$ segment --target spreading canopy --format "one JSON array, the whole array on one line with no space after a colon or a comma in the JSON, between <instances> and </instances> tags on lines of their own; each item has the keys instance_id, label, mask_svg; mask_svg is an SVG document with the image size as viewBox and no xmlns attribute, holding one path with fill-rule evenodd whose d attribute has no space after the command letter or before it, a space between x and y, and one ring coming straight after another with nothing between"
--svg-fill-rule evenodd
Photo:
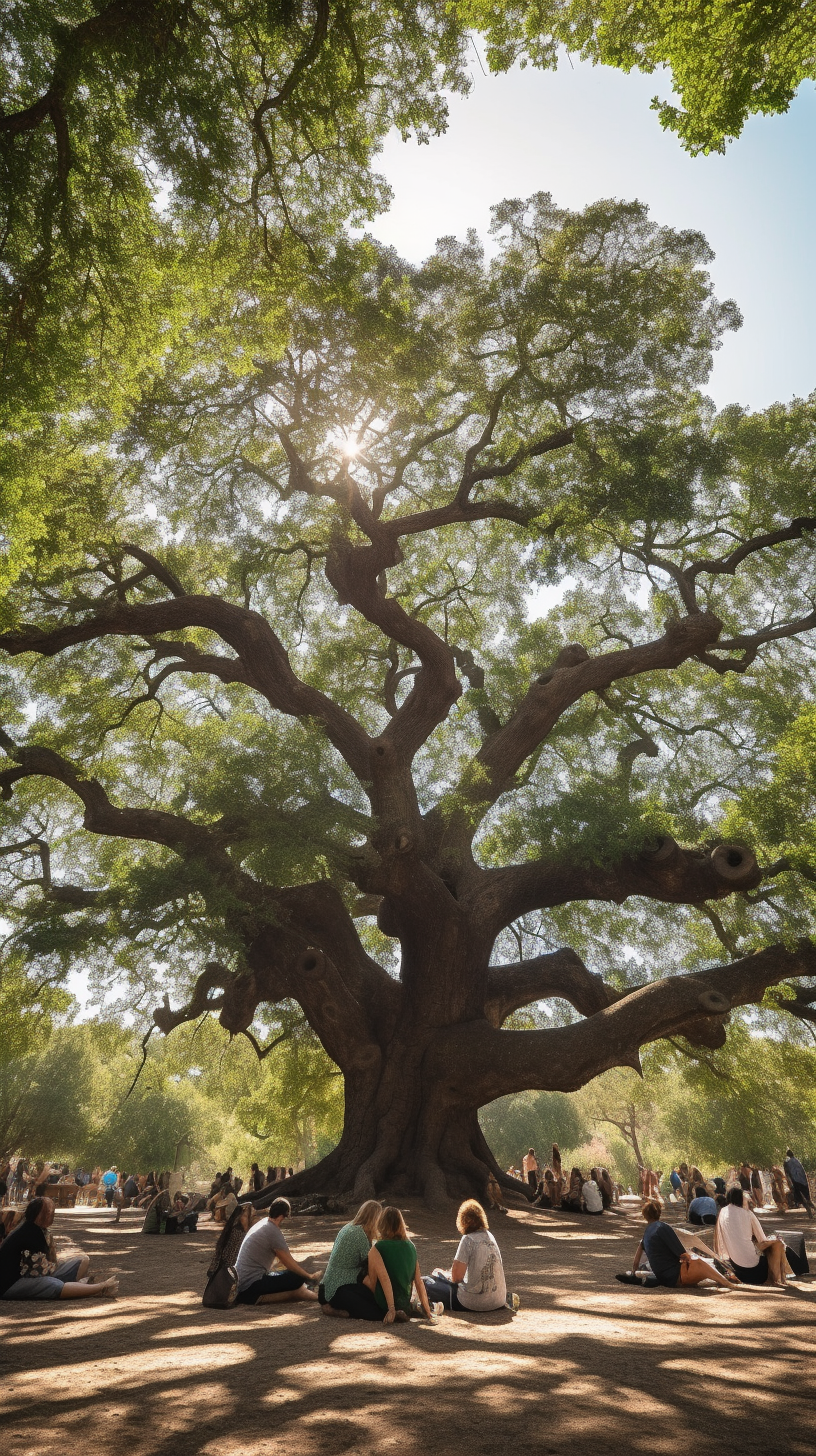
<instances>
[{"instance_id":1,"label":"spreading canopy","mask_svg":"<svg viewBox=\"0 0 816 1456\"><path fill-rule=\"evenodd\" d=\"M574 1089L610 1065L637 1065L639 1046L669 1034L701 1047L721 1045L732 1008L759 1004L772 986L783 1009L816 972L807 930L809 882L795 862L728 840L728 819L758 822L751 794L772 784L777 747L810 695L813 402L717 415L701 393L719 337L739 316L712 297L702 237L655 226L641 205L606 202L569 214L543 195L497 208L490 260L476 237L446 239L418 270L370 243L357 247L343 296L293 305L290 344L263 349L263 299L234 317L231 350L173 350L110 451L108 513L93 538L47 547L8 597L0 645L8 665L4 706L6 865L16 940L45 963L85 958L100 982L129 980L130 1004L153 1015L163 1032L215 1010L228 1030L274 1040L275 1008L296 1001L346 1079L346 1125L339 1147L307 1180L371 1190L394 1178L432 1194L481 1186L491 1161L474 1113L486 1101L526 1088Z\"/></svg>"},{"instance_id":2,"label":"spreading canopy","mask_svg":"<svg viewBox=\"0 0 816 1456\"><path fill-rule=\"evenodd\" d=\"M690 153L723 151L752 115L786 112L801 82L816 79L816 22L813 7L798 0L774 0L773 4L747 0L701 0L689 5L677 0L643 0L635 5L626 0L537 0L536 4L479 0L464 0L460 13L487 33L489 62L496 69L506 68L518 57L530 56L537 65L555 66L560 46L596 63L651 73L663 66L669 70L680 106L655 98L652 104L664 126L674 130Z\"/></svg>"}]
</instances>

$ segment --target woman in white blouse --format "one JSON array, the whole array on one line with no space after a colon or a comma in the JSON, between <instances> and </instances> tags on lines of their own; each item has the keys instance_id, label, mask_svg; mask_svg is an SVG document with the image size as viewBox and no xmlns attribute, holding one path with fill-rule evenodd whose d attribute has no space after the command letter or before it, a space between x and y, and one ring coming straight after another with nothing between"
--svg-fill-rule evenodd
<instances>
[{"instance_id":1,"label":"woman in white blouse","mask_svg":"<svg viewBox=\"0 0 816 1456\"><path fill-rule=\"evenodd\" d=\"M749 1285L764 1285L770 1283L783 1288L786 1284L786 1254L784 1242L777 1238L767 1239L756 1215L744 1205L744 1192L738 1185L729 1189L726 1206L721 1209L715 1229L715 1248L719 1258L728 1258L740 1282Z\"/></svg>"}]
</instances>

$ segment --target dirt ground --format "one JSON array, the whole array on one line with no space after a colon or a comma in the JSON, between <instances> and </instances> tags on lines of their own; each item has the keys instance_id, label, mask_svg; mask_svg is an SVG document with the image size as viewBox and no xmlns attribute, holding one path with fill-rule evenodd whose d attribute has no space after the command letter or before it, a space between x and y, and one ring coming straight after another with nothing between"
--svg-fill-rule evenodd
<instances>
[{"instance_id":1,"label":"dirt ground","mask_svg":"<svg viewBox=\"0 0 816 1456\"><path fill-rule=\"evenodd\" d=\"M641 1225L634 1218L606 1214L601 1220L531 1210L493 1218L511 1287L522 1295L520 1313L444 1315L434 1327L421 1322L387 1327L324 1318L316 1305L204 1310L199 1299L216 1232L208 1222L192 1237L141 1237L138 1216L127 1215L115 1226L107 1212L84 1209L58 1215L54 1232L91 1254L94 1268L121 1270L119 1301L0 1304L0 1425L5 1453L117 1452L135 1456L337 1456L346 1452L500 1453L583 1451L670 1453L727 1445L743 1453L812 1453L816 1444L816 1282L801 1281L789 1292L641 1291L616 1284L613 1273L630 1265ZM404 1210L424 1269L450 1264L457 1239L452 1223L408 1207ZM324 1260L341 1219L302 1217L285 1226L293 1251ZM802 1216L765 1219L767 1228L802 1226Z\"/></svg>"}]
</instances>

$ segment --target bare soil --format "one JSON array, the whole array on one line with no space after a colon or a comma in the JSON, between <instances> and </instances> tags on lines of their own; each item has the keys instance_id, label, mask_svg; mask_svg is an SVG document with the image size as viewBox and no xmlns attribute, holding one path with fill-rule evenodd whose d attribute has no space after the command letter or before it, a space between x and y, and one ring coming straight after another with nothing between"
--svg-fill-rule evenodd
<instances>
[{"instance_id":1,"label":"bare soil","mask_svg":"<svg viewBox=\"0 0 816 1456\"><path fill-rule=\"evenodd\" d=\"M92 1255L94 1269L122 1271L119 1301L0 1304L0 1425L5 1453L117 1452L117 1456L337 1456L346 1452L496 1453L581 1451L670 1453L727 1445L740 1452L811 1454L816 1443L816 1283L802 1281L788 1292L641 1291L616 1284L614 1273L629 1266L642 1225L632 1216L606 1215L601 1219L528 1211L493 1218L511 1287L522 1295L520 1313L446 1315L434 1326L418 1322L387 1327L324 1318L315 1304L205 1311L199 1299L217 1230L207 1223L192 1237L143 1237L138 1216L125 1214L117 1227L106 1211L59 1213L54 1232ZM405 1212L424 1272L450 1262L458 1239L450 1221L407 1206ZM341 1218L300 1217L286 1227L295 1254L325 1259ZM802 1226L802 1216L765 1220L767 1228Z\"/></svg>"}]
</instances>

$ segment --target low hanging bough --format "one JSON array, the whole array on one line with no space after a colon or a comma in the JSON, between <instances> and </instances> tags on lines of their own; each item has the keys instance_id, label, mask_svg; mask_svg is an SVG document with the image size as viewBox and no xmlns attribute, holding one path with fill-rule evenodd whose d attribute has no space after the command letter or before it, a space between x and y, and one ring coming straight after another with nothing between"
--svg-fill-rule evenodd
<instances>
[{"instance_id":1,"label":"low hanging bough","mask_svg":"<svg viewBox=\"0 0 816 1456\"><path fill-rule=\"evenodd\" d=\"M153 1018L162 1033L208 1014L259 1044L270 1007L295 1001L345 1079L345 1128L336 1149L287 1185L292 1193L420 1193L433 1200L484 1192L489 1172L511 1186L483 1139L476 1113L487 1101L526 1088L574 1090L613 1065L638 1067L641 1046L668 1036L705 1049L723 1045L730 1014L775 994L777 1006L808 1019L816 950L802 934L800 855L760 866L752 849L722 832L727 803L771 781L775 743L813 693L804 639L816 624L807 588L814 517L797 509L809 493L813 409L715 417L697 392L719 331L734 317L710 300L702 239L651 227L640 208L608 203L571 216L542 198L503 209L504 249L488 268L475 244L445 244L421 271L376 254L344 306L294 310L290 348L222 381L186 358L142 421L139 492L151 491L157 524L133 533L132 475L123 470L129 534L113 519L66 562L44 559L19 584L0 650L26 673L10 693L0 785L8 807L9 908L18 941L39 957L119 955L138 982L141 1010L165 967L182 967ZM531 623L530 594L559 572L572 594ZM547 1004L551 1023L519 1025L520 1011ZM717 931L713 950L689 943L690 925ZM655 959L644 956L632 908L648 927ZM180 545L157 539L171 518L183 522ZM782 912L799 897L799 937ZM43 874L22 871L38 855Z\"/></svg>"}]
</instances>

